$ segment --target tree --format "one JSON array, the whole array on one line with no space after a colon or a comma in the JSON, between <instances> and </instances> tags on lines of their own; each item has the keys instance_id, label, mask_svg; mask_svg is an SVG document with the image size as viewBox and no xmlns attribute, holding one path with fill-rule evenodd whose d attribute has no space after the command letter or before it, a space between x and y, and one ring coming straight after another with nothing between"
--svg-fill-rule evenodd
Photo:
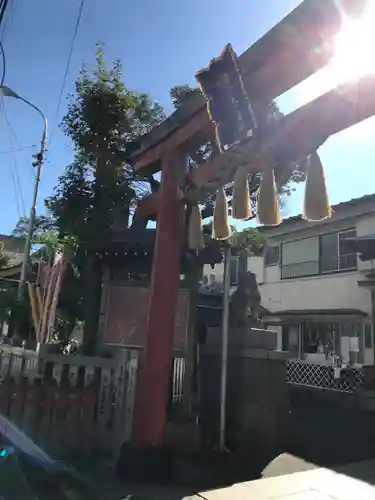
<instances>
[{"instance_id":1,"label":"tree","mask_svg":"<svg viewBox=\"0 0 375 500\"><path fill-rule=\"evenodd\" d=\"M170 91L170 96L174 105L177 110L185 103L193 98L198 94L199 96L200 92L198 88L193 88L187 84L182 85L178 85L173 87Z\"/></svg>"},{"instance_id":2,"label":"tree","mask_svg":"<svg viewBox=\"0 0 375 500\"><path fill-rule=\"evenodd\" d=\"M38 259L43 258L49 261L54 255L56 251L62 249L62 243L60 242L58 232L55 221L51 215L41 215L35 217L34 227L32 237L32 245L42 246L39 248ZM26 240L28 232L29 218L27 217L21 217L17 223L16 226L12 232L13 237Z\"/></svg>"},{"instance_id":3,"label":"tree","mask_svg":"<svg viewBox=\"0 0 375 500\"><path fill-rule=\"evenodd\" d=\"M5 268L8 267L10 260L10 256L5 253L4 242L0 242L0 270Z\"/></svg>"},{"instance_id":4,"label":"tree","mask_svg":"<svg viewBox=\"0 0 375 500\"><path fill-rule=\"evenodd\" d=\"M265 245L266 241L264 237L257 228L246 228L241 231L234 229L232 235L231 240L231 244L232 248L238 255L243 256L260 256L263 252Z\"/></svg>"},{"instance_id":5,"label":"tree","mask_svg":"<svg viewBox=\"0 0 375 500\"><path fill-rule=\"evenodd\" d=\"M103 46L99 43L96 55L96 63L93 70L82 69L75 83L75 93L71 96L67 112L62 121L61 127L66 136L72 140L74 148L74 159L59 178L57 185L52 196L46 200L46 205L53 218L60 240L69 242L74 249L74 265L76 269L77 289L81 290L84 284L84 341L88 350L92 348L97 328L102 274L101 262L92 249L104 236L108 228L118 225L126 229L137 195L144 193L144 185L138 182L126 161L129 152L127 146L139 136L147 132L165 118L162 108L145 94L128 89L122 81L122 68L120 62L115 62L109 70L104 63Z\"/></svg>"},{"instance_id":6,"label":"tree","mask_svg":"<svg viewBox=\"0 0 375 500\"><path fill-rule=\"evenodd\" d=\"M33 234L33 243L41 243L45 237L46 233L52 232L56 230L55 223L51 216L45 215L40 216L36 216L35 218ZM29 218L24 216L20 218L12 232L12 236L17 238L26 239L27 233L28 232Z\"/></svg>"}]
</instances>

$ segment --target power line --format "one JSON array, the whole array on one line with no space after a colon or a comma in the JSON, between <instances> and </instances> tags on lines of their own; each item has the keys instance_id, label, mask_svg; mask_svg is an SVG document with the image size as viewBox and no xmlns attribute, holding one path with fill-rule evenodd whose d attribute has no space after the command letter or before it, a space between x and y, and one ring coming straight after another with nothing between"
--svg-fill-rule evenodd
<instances>
[{"instance_id":1,"label":"power line","mask_svg":"<svg viewBox=\"0 0 375 500\"><path fill-rule=\"evenodd\" d=\"M1 26L2 30L2 40L4 44L9 32L9 27L10 25L14 19L19 2L19 0L13 0L10 5L9 8L9 15L4 19L3 26Z\"/></svg>"},{"instance_id":2,"label":"power line","mask_svg":"<svg viewBox=\"0 0 375 500\"><path fill-rule=\"evenodd\" d=\"M12 133L16 137L7 116L3 98L1 95L1 105L3 112L4 119L8 135L10 145L12 152L12 161L13 165L12 174L12 180L15 194L17 210L20 217L26 213L25 204L21 184L14 146L13 144ZM21 212L21 207L22 209L22 215Z\"/></svg>"},{"instance_id":3,"label":"power line","mask_svg":"<svg viewBox=\"0 0 375 500\"><path fill-rule=\"evenodd\" d=\"M74 49L76 39L78 32L81 19L85 2L85 0L81 0L77 15L76 22L71 42L66 66L64 74L61 88L59 96L54 120L49 142L49 149L51 146L53 137L57 124L59 113L64 92L67 80L68 73L70 68L71 61Z\"/></svg>"},{"instance_id":4,"label":"power line","mask_svg":"<svg viewBox=\"0 0 375 500\"><path fill-rule=\"evenodd\" d=\"M2 42L0 40L0 48L2 63L2 71L0 81L0 86L3 86L5 78L6 70L6 60L4 47ZM0 5L0 27L4 25L4 19L5 13L9 5L9 0L3 0Z\"/></svg>"},{"instance_id":5,"label":"power line","mask_svg":"<svg viewBox=\"0 0 375 500\"><path fill-rule=\"evenodd\" d=\"M12 153L22 151L24 150L34 148L37 146L35 145L28 145L30 146L25 146L9 150L5 151L0 151L0 155L10 154L14 154Z\"/></svg>"},{"instance_id":6,"label":"power line","mask_svg":"<svg viewBox=\"0 0 375 500\"><path fill-rule=\"evenodd\" d=\"M0 40L0 48L2 60L2 70L0 86L3 86L5 78L6 70L6 62L4 46Z\"/></svg>"},{"instance_id":7,"label":"power line","mask_svg":"<svg viewBox=\"0 0 375 500\"><path fill-rule=\"evenodd\" d=\"M4 84L6 73L6 60L5 51L3 43L5 40L6 35L8 31L9 25L14 16L15 11L18 4L18 0L2 0L0 6L0 28L2 31L2 41L0 41L0 48L2 63L2 71L0 81L0 85L3 86ZM10 15L5 18L6 11L10 11Z\"/></svg>"},{"instance_id":8,"label":"power line","mask_svg":"<svg viewBox=\"0 0 375 500\"><path fill-rule=\"evenodd\" d=\"M1 5L0 8L0 27L3 22L6 10L9 5L9 0L3 0Z\"/></svg>"}]
</instances>

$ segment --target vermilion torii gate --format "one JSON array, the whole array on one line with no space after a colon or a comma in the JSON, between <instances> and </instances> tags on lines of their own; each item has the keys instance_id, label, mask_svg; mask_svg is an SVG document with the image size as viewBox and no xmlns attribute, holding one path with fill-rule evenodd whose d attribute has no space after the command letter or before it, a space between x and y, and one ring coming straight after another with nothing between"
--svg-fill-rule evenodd
<instances>
[{"instance_id":1,"label":"vermilion torii gate","mask_svg":"<svg viewBox=\"0 0 375 500\"><path fill-rule=\"evenodd\" d=\"M134 145L134 152L130 160L136 172L146 176L162 170L161 188L140 202L134 217L134 221L156 219L157 225L147 324L147 342L139 378L134 419L133 445L144 449L161 446L163 439L171 363L174 320L179 284L181 246L183 242L184 212L185 202L203 201L207 195L233 179L234 173L239 165L246 165L248 173L261 172L273 161L283 157L294 163L317 150L329 137L375 114L375 76L368 76L354 82L345 83L270 125L263 123L261 137L247 138L195 169L186 172L186 156L207 140L215 138L214 128L208 115L204 99L199 94ZM305 0L282 21L238 58L242 79L257 121L262 123L262 112L271 101L323 67L332 57L333 39L340 29L343 15L341 7L349 9L354 5L358 6L358 0L344 0L341 6L334 0Z\"/></svg>"}]
</instances>

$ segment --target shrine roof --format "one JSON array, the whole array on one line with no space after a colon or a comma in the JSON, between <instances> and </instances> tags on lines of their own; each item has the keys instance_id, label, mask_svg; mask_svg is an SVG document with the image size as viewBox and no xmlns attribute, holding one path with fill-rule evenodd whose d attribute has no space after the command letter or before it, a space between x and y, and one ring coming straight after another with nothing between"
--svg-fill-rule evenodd
<instances>
[{"instance_id":1,"label":"shrine roof","mask_svg":"<svg viewBox=\"0 0 375 500\"><path fill-rule=\"evenodd\" d=\"M245 84L252 98L268 103L325 65L331 56L331 47L326 43L319 51L311 51L311 46L316 46L320 40L334 36L338 31L341 21L341 14L336 5L334 0L305 0L256 42L239 57L239 64L245 77ZM159 125L129 146L130 158L138 157L152 147L165 140L181 127L189 122L195 115L205 113L205 101L202 95L197 93ZM279 78L269 78L269 66L278 67ZM205 119L208 124L207 113Z\"/></svg>"},{"instance_id":2,"label":"shrine roof","mask_svg":"<svg viewBox=\"0 0 375 500\"><path fill-rule=\"evenodd\" d=\"M152 251L154 247L156 233L156 229L127 228L122 230L112 229L106 232L105 238L94 245L96 249L105 249L112 246L120 245L129 252L136 251Z\"/></svg>"},{"instance_id":3,"label":"shrine roof","mask_svg":"<svg viewBox=\"0 0 375 500\"><path fill-rule=\"evenodd\" d=\"M107 256L111 255L120 256L126 254L129 256L133 255L135 258L139 257L152 256L154 248L156 236L156 229L129 228L124 230L113 230L108 231L103 239L92 245L92 250L99 254ZM205 247L199 253L199 260L204 264L214 264L222 262L221 243L213 239L209 235L204 235ZM186 256L191 254L186 248Z\"/></svg>"}]
</instances>

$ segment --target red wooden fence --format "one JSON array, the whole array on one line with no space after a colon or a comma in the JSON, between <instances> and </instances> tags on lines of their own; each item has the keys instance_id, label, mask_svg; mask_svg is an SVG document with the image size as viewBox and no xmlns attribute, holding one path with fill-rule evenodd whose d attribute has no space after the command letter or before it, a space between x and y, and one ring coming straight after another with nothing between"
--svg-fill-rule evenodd
<instances>
[{"instance_id":1,"label":"red wooden fence","mask_svg":"<svg viewBox=\"0 0 375 500\"><path fill-rule=\"evenodd\" d=\"M14 423L39 445L47 451L59 454L89 454L95 445L96 410L98 402L98 391L95 387L74 388L35 384L26 380L19 383L12 381L4 381L0 386L0 412Z\"/></svg>"},{"instance_id":2,"label":"red wooden fence","mask_svg":"<svg viewBox=\"0 0 375 500\"><path fill-rule=\"evenodd\" d=\"M112 358L107 358L45 354L39 356L35 353L0 347L0 412L15 424L40 446L48 452L58 456L77 455L86 455L94 451L112 454L116 454L122 443L130 439L132 420L132 414L138 359L138 352L124 349L117 349Z\"/></svg>"}]
</instances>

